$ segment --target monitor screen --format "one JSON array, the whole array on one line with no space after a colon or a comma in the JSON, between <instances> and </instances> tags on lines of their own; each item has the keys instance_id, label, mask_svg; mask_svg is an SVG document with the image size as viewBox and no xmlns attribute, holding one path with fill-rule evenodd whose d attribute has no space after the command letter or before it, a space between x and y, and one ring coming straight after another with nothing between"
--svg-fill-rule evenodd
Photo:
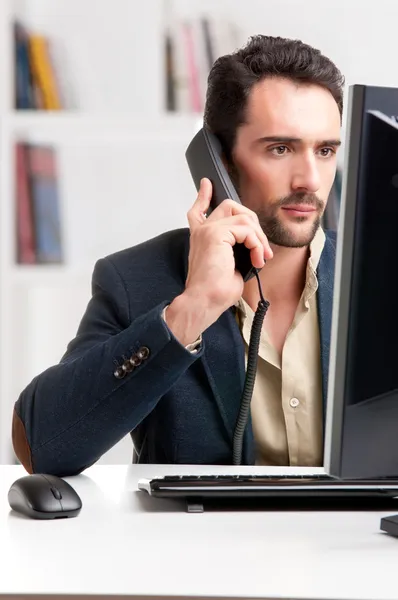
<instances>
[{"instance_id":1,"label":"monitor screen","mask_svg":"<svg viewBox=\"0 0 398 600\"><path fill-rule=\"evenodd\" d=\"M349 90L347 137L339 227L337 234L337 244L325 438L325 468L331 474L343 478L398 477L398 214L398 125L396 117L398 113L398 89L363 86L352 86Z\"/></svg>"}]
</instances>

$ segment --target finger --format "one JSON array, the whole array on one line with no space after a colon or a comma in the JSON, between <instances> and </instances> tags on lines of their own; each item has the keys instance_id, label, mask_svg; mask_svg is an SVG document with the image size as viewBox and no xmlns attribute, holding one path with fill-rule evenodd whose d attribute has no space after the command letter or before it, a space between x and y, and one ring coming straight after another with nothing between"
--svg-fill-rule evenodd
<instances>
[{"instance_id":1,"label":"finger","mask_svg":"<svg viewBox=\"0 0 398 600\"><path fill-rule=\"evenodd\" d=\"M226 227L224 231L223 241L232 245L233 246L237 243L242 243L250 252L253 266L257 268L262 268L264 265L264 250L262 242L252 227L250 227L243 225L237 225L230 227Z\"/></svg>"},{"instance_id":2,"label":"finger","mask_svg":"<svg viewBox=\"0 0 398 600\"><path fill-rule=\"evenodd\" d=\"M259 234L262 238L264 249L264 255L265 259L269 259L273 257L273 253L266 235L260 226L258 217L255 212L241 204L231 199L227 199L220 204L211 214L208 218L209 221L217 220L221 218L225 218L238 215L247 215L256 225L259 229Z\"/></svg>"},{"instance_id":3,"label":"finger","mask_svg":"<svg viewBox=\"0 0 398 600\"><path fill-rule=\"evenodd\" d=\"M257 223L259 222L257 214L253 211L242 204L230 199L226 199L217 206L213 211L209 217L209 219L214 220L240 214L245 214L249 216L251 220Z\"/></svg>"},{"instance_id":4,"label":"finger","mask_svg":"<svg viewBox=\"0 0 398 600\"><path fill-rule=\"evenodd\" d=\"M263 249L262 254L264 259L269 259L273 257L273 252L271 248L267 237L258 221L254 223L249 215L245 213L241 213L228 217L222 220L222 223L228 226L233 227L237 225L241 225L249 227L253 229L261 242ZM210 216L208 220L210 221Z\"/></svg>"},{"instance_id":5,"label":"finger","mask_svg":"<svg viewBox=\"0 0 398 600\"><path fill-rule=\"evenodd\" d=\"M197 198L189 211L187 215L189 224L191 229L201 224L205 221L206 217L206 213L209 207L212 195L212 186L211 181L207 178L202 178L198 192Z\"/></svg>"}]
</instances>

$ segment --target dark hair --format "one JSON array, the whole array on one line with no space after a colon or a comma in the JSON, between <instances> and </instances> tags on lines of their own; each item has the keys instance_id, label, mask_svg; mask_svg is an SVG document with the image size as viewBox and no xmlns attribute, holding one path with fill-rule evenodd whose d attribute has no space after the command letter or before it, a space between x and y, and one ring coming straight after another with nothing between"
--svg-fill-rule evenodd
<instances>
[{"instance_id":1,"label":"dark hair","mask_svg":"<svg viewBox=\"0 0 398 600\"><path fill-rule=\"evenodd\" d=\"M245 122L245 111L248 98L252 88L256 83L268 77L283 77L299 83L317 84L329 90L337 104L341 115L343 111L343 95L344 77L331 60L323 55L320 51L302 42L302 41L262 35L251 36L247 45L231 54L219 57L215 62L209 74L204 115L204 125L219 137L228 161L232 162L232 152L238 127Z\"/></svg>"}]
</instances>

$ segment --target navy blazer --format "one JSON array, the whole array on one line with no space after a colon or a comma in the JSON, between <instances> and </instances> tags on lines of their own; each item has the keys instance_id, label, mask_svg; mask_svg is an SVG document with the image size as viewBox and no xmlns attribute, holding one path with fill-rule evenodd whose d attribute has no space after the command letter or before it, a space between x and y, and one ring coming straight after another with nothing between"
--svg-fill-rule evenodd
<instances>
[{"instance_id":1,"label":"navy blazer","mask_svg":"<svg viewBox=\"0 0 398 600\"><path fill-rule=\"evenodd\" d=\"M92 281L92 295L75 337L69 344L59 364L50 367L31 381L15 403L12 430L14 451L29 473L42 472L63 476L78 474L96 461L127 434L131 434L135 450L134 461L148 463L232 464L232 442L245 376L244 344L232 307L204 332L200 352L192 354L175 338L161 317L162 309L184 290L188 263L189 229L180 229L165 233L143 243L101 259L95 265ZM326 241L318 266L318 301L324 406L326 401L333 292L335 252L335 233L326 232ZM249 421L244 441L243 464L255 464L252 426Z\"/></svg>"}]
</instances>

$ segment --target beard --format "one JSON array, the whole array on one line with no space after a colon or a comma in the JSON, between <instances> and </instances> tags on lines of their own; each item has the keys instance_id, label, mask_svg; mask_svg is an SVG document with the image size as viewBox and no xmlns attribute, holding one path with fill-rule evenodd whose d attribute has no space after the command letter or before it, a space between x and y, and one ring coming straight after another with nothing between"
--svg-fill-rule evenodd
<instances>
[{"instance_id":1,"label":"beard","mask_svg":"<svg viewBox=\"0 0 398 600\"><path fill-rule=\"evenodd\" d=\"M257 215L261 226L270 243L280 246L292 248L298 248L308 246L314 238L320 226L323 213L325 208L325 204L316 194L303 192L293 192L293 193L278 200L265 207L253 209ZM312 217L311 222L305 223L310 220L304 216L295 218L293 222L297 224L304 223L301 232L295 232L288 224L284 224L278 213L282 207L297 204L304 204L314 207L316 211L316 218ZM233 163L229 165L229 174L239 196L241 196L240 179L236 166Z\"/></svg>"},{"instance_id":2,"label":"beard","mask_svg":"<svg viewBox=\"0 0 398 600\"><path fill-rule=\"evenodd\" d=\"M295 192L273 203L269 206L258 209L255 211L259 219L260 224L270 243L280 246L294 248L298 248L308 246L312 241L321 224L321 221L324 209L324 202L321 201L316 194L301 192ZM315 208L316 213L311 213L311 222L309 222L309 217L303 216L295 217L294 224L304 223L300 231L295 231L296 227L291 227L278 216L278 213L282 207L289 206L298 204L304 204ZM314 214L316 214L316 218L314 220Z\"/></svg>"}]
</instances>

